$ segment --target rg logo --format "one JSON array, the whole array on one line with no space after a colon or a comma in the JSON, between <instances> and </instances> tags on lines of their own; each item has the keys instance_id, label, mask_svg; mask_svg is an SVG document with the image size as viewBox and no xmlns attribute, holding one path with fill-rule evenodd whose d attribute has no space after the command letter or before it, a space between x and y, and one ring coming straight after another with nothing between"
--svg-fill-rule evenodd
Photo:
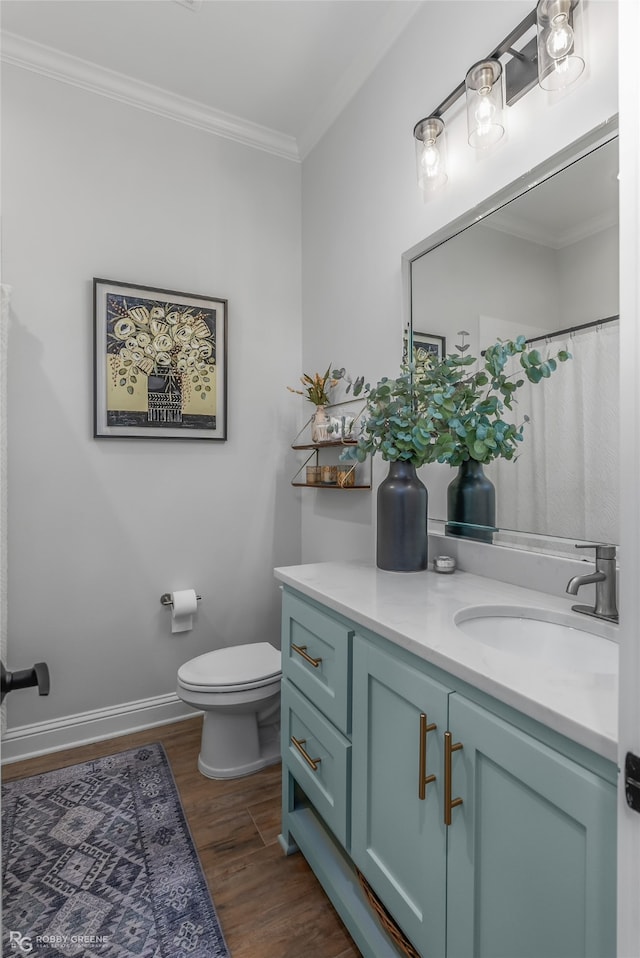
<instances>
[{"instance_id":1,"label":"rg logo","mask_svg":"<svg viewBox=\"0 0 640 958\"><path fill-rule=\"evenodd\" d=\"M23 954L27 954L33 952L33 945L30 937L22 935L20 932L10 931L9 934L10 946L13 951L18 950Z\"/></svg>"}]
</instances>

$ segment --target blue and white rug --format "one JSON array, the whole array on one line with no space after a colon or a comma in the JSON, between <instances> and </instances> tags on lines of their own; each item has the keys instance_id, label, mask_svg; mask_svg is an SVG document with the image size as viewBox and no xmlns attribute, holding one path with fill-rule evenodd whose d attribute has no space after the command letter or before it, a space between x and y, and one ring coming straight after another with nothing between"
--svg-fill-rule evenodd
<instances>
[{"instance_id":1,"label":"blue and white rug","mask_svg":"<svg viewBox=\"0 0 640 958\"><path fill-rule=\"evenodd\" d=\"M3 955L28 955L41 958L230 958L166 756L161 744L154 744L4 785L2 793Z\"/></svg>"}]
</instances>

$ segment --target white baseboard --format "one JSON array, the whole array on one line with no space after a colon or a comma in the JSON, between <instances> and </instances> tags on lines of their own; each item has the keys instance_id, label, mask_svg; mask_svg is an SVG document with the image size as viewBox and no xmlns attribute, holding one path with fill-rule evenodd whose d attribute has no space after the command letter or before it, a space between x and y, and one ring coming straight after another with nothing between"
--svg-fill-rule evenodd
<instances>
[{"instance_id":1,"label":"white baseboard","mask_svg":"<svg viewBox=\"0 0 640 958\"><path fill-rule=\"evenodd\" d=\"M68 748L90 743L193 717L198 713L184 703L173 693L63 717L56 720L17 727L3 733L1 745L1 762L5 764Z\"/></svg>"}]
</instances>

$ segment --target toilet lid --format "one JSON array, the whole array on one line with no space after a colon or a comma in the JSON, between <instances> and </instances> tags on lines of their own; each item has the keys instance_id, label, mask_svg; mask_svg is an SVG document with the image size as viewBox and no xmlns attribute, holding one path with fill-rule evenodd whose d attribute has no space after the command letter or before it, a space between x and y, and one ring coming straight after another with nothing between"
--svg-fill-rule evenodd
<instances>
[{"instance_id":1,"label":"toilet lid","mask_svg":"<svg viewBox=\"0 0 640 958\"><path fill-rule=\"evenodd\" d=\"M192 659L181 666L178 672L178 681L184 686L193 690L208 688L219 688L231 690L231 688L253 688L265 685L281 676L281 653L269 643L263 642L215 650Z\"/></svg>"}]
</instances>

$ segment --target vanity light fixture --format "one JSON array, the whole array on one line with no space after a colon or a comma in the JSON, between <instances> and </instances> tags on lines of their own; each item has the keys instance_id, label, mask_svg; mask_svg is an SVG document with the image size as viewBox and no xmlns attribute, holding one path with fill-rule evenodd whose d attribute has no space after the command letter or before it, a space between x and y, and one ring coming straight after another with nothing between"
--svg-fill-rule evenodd
<instances>
[{"instance_id":1,"label":"vanity light fixture","mask_svg":"<svg viewBox=\"0 0 640 958\"><path fill-rule=\"evenodd\" d=\"M557 91L574 82L583 72L585 62L579 51L574 29L574 14L579 8L581 0L538 0L537 5L487 57L470 67L465 78L430 114L415 125L413 133L416 143L417 172L419 185L425 198L447 183L444 115L464 94L466 98L469 144L477 150L496 144L505 133L504 104L512 106L538 83L545 90Z\"/></svg>"},{"instance_id":2,"label":"vanity light fixture","mask_svg":"<svg viewBox=\"0 0 640 958\"><path fill-rule=\"evenodd\" d=\"M445 184L448 178L446 166L446 144L444 123L438 116L431 116L419 121L414 130L418 183L424 194L436 191Z\"/></svg>"},{"instance_id":3,"label":"vanity light fixture","mask_svg":"<svg viewBox=\"0 0 640 958\"><path fill-rule=\"evenodd\" d=\"M465 81L468 130L468 141L473 148L480 149L488 148L497 142L504 134L502 80L503 69L501 64L496 58L475 63L467 73Z\"/></svg>"},{"instance_id":4,"label":"vanity light fixture","mask_svg":"<svg viewBox=\"0 0 640 958\"><path fill-rule=\"evenodd\" d=\"M537 30L538 76L540 86L546 90L554 91L566 88L580 76L585 66L584 59L577 54L572 14L578 0L539 0L537 7Z\"/></svg>"}]
</instances>

